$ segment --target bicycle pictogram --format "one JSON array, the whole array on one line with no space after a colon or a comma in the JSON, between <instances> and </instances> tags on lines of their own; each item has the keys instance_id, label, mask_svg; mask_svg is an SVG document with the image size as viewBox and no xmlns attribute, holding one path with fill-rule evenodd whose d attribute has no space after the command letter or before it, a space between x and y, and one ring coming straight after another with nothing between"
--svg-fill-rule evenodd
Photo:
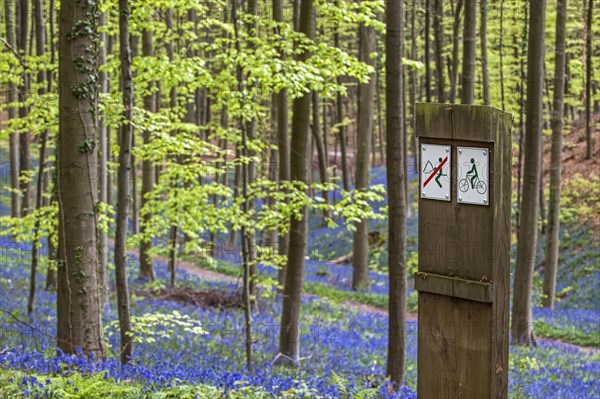
<instances>
[{"instance_id":1,"label":"bicycle pictogram","mask_svg":"<svg viewBox=\"0 0 600 399\"><path fill-rule=\"evenodd\" d=\"M471 168L467 173L465 178L461 179L459 182L459 188L461 192L465 193L470 189L474 189L480 194L484 195L487 191L487 185L484 181L480 180L477 168L477 165L474 158L471 158L470 162Z\"/></svg>"}]
</instances>

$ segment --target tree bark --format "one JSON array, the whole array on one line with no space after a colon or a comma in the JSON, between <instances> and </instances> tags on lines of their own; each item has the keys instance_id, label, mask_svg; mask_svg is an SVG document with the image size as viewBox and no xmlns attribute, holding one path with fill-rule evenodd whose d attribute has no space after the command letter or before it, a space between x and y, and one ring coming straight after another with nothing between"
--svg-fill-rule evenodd
<instances>
[{"instance_id":1,"label":"tree bark","mask_svg":"<svg viewBox=\"0 0 600 399\"><path fill-rule=\"evenodd\" d=\"M431 0L425 0L425 34L424 32L425 40L425 88L426 102L431 102L431 76L430 53L431 53L430 46L430 36L431 4Z\"/></svg>"},{"instance_id":2,"label":"tree bark","mask_svg":"<svg viewBox=\"0 0 600 399\"><path fill-rule=\"evenodd\" d=\"M480 25L481 61L482 71L483 99L484 105L490 105L490 98L489 75L488 67L487 46L487 24L488 4L488 0L480 0L480 14L481 18Z\"/></svg>"},{"instance_id":3,"label":"tree bark","mask_svg":"<svg viewBox=\"0 0 600 399\"><path fill-rule=\"evenodd\" d=\"M140 245L140 278L155 281L155 274L153 262L149 252L152 247L152 240L143 240ZM153 190L155 178L154 174L155 170L154 166L151 160L145 159L142 162L142 208L146 205L148 196ZM142 33L142 52L144 57L150 57L154 54L153 37L153 31L146 29ZM144 97L144 108L149 112L156 113L156 103L155 94L151 93ZM147 213L142 216L141 230L142 234L146 234L151 218L151 214ZM143 133L143 142L145 146L151 142L151 132L146 129ZM149 87L150 91L155 85L150 82Z\"/></svg>"},{"instance_id":4,"label":"tree bark","mask_svg":"<svg viewBox=\"0 0 600 399\"><path fill-rule=\"evenodd\" d=\"M328 184L327 167L327 159L324 141L321 133L320 116L320 106L319 93L315 91L312 94L312 110L313 122L311 131L317 151L320 179L320 184ZM324 204L328 206L323 213L324 222L322 223L325 225L327 219L331 218L331 213L329 207L330 200L329 199L329 191L325 189L322 192L322 196L324 200Z\"/></svg>"},{"instance_id":5,"label":"tree bark","mask_svg":"<svg viewBox=\"0 0 600 399\"><path fill-rule=\"evenodd\" d=\"M109 130L104 122L104 117L102 114L99 119L99 177L98 181L99 191L99 200L107 205L109 200L108 195L108 161L110 149L108 143ZM104 293L104 299L108 300L108 255L109 251L108 242L108 232L104 231L99 231L99 249L100 273L102 285L102 289ZM100 42L105 44L99 47L99 66L105 65L107 61L107 36L106 32L100 32ZM99 88L101 93L108 93L108 76L106 72L99 72ZM103 27L107 25L107 13L105 12L100 15L100 26Z\"/></svg>"},{"instance_id":6,"label":"tree bark","mask_svg":"<svg viewBox=\"0 0 600 399\"><path fill-rule=\"evenodd\" d=\"M389 211L388 224L389 244L389 312L387 374L397 390L404 380L404 367L406 338L405 323L406 301L406 220L405 183L406 175L404 155L404 139L402 107L403 98L402 89L402 81L403 27L402 20L404 0L386 0L386 36L385 40L386 54L386 108L387 146L386 150Z\"/></svg>"},{"instance_id":7,"label":"tree bark","mask_svg":"<svg viewBox=\"0 0 600 399\"><path fill-rule=\"evenodd\" d=\"M126 364L131 360L132 348L130 309L126 265L126 243L128 226L131 186L131 156L133 133L133 78L131 68L131 53L128 23L130 10L128 0L119 0L119 34L122 88L123 92L122 99L124 110L123 119L120 129L118 180L115 244L115 270L117 293L118 314L120 331L120 352L121 364Z\"/></svg>"},{"instance_id":8,"label":"tree bark","mask_svg":"<svg viewBox=\"0 0 600 399\"><path fill-rule=\"evenodd\" d=\"M30 132L28 128L20 133L19 139L20 163L19 161L20 173L20 188L22 197L21 212L21 216L27 215L31 210L31 180L27 175L31 167L30 140ZM18 17L18 22L16 26L17 32L17 47L22 57L28 55L28 48L27 44L29 25L29 14L30 4L29 0L21 0L17 3ZM26 118L29 113L28 107L23 104L26 100L29 94L30 84L30 75L25 71L22 75L23 84L19 87L18 94L18 98L20 105L18 112L20 118Z\"/></svg>"},{"instance_id":9,"label":"tree bark","mask_svg":"<svg viewBox=\"0 0 600 399\"><path fill-rule=\"evenodd\" d=\"M293 364L299 364L299 336L301 301L303 287L304 263L306 252L308 227L307 222L307 210L306 206L301 211L303 219L291 218L290 241L286 276L283 295L283 305L279 341L279 351L282 359L288 360ZM306 94L294 100L293 105L292 133L291 146L294 150L290 156L291 172L290 177L292 181L306 183L308 179L308 159L310 128L310 113L311 97ZM301 7L299 25L299 30L313 41L315 36L315 20L313 4L313 0L301 0ZM304 62L310 54L303 53L298 56L298 62Z\"/></svg>"},{"instance_id":10,"label":"tree bark","mask_svg":"<svg viewBox=\"0 0 600 399\"><path fill-rule=\"evenodd\" d=\"M476 16L477 0L465 0L465 16L463 36L463 54L461 86L461 104L472 104L474 101L474 87L475 77L476 55Z\"/></svg>"},{"instance_id":11,"label":"tree bark","mask_svg":"<svg viewBox=\"0 0 600 399\"><path fill-rule=\"evenodd\" d=\"M460 22L461 12L463 5L463 0L457 0L456 8L455 10L453 22L453 36L452 59L452 64L450 82L450 92L449 97L450 103L455 103L457 81L458 79L458 66L459 58L458 54L459 50L459 38Z\"/></svg>"},{"instance_id":12,"label":"tree bark","mask_svg":"<svg viewBox=\"0 0 600 399\"><path fill-rule=\"evenodd\" d=\"M564 105L565 71L566 56L565 52L566 42L566 17L567 0L557 0L556 27L554 89L552 120L552 125L550 179L550 191L548 217L548 231L547 240L542 303L546 307L552 309L554 304L559 254L560 207L561 187L561 163Z\"/></svg>"},{"instance_id":13,"label":"tree bark","mask_svg":"<svg viewBox=\"0 0 600 399\"><path fill-rule=\"evenodd\" d=\"M357 147L355 173L355 186L356 190L365 192L368 188L370 163L369 158L373 125L373 111L375 87L375 74L371 74L369 82L360 86L359 96L360 100L358 112ZM369 254L368 237L368 220L362 220L355 225L356 229L353 238L353 271L352 288L358 290L368 287ZM363 24L359 28L361 61L370 65L374 66L374 62L370 55L374 50L374 29Z\"/></svg>"},{"instance_id":14,"label":"tree bark","mask_svg":"<svg viewBox=\"0 0 600 399\"><path fill-rule=\"evenodd\" d=\"M282 89L280 92L275 94L277 121L278 166L278 180L280 184L290 179L290 144L288 128L289 127L288 116L288 98L286 89ZM285 22L283 12L283 0L273 0L273 17L275 21L281 23ZM280 233L278 239L279 255L287 255L289 246L289 233ZM285 280L285 266L281 265L278 272L278 282L283 287Z\"/></svg>"},{"instance_id":15,"label":"tree bark","mask_svg":"<svg viewBox=\"0 0 600 399\"><path fill-rule=\"evenodd\" d=\"M58 162L59 236L61 258L58 270L57 322L57 345L64 353L74 353L77 347L99 360L105 356L101 311L102 303L98 270L97 216L96 207L98 200L96 181L98 156L96 144L97 124L97 61L94 57L97 32L97 4L93 2L82 2L74 0L63 0L60 7L59 46L59 114ZM92 56L86 52L86 48L93 48ZM76 60L84 60L82 66ZM90 27L89 32L81 27Z\"/></svg>"},{"instance_id":16,"label":"tree bark","mask_svg":"<svg viewBox=\"0 0 600 399\"><path fill-rule=\"evenodd\" d=\"M349 166L348 168L347 152L346 129L344 125L344 113L343 109L344 99L343 94L337 93L336 108L338 131L340 146L343 190L349 191L350 187ZM335 47L340 48L340 36L339 27L337 27L334 36L334 41ZM339 76L336 82L340 85L342 84L342 80Z\"/></svg>"},{"instance_id":17,"label":"tree bark","mask_svg":"<svg viewBox=\"0 0 600 399\"><path fill-rule=\"evenodd\" d=\"M9 138L10 177L11 181L11 215L14 219L20 217L21 211L19 191L19 137L17 132L11 131ZM6 24L6 36L7 42L11 47L16 48L16 13L15 0L5 0ZM13 83L8 84L8 101L12 104L16 103L18 99L17 94L17 86ZM18 114L18 110L14 107L8 107L8 115L9 121L17 118Z\"/></svg>"},{"instance_id":18,"label":"tree bark","mask_svg":"<svg viewBox=\"0 0 600 399\"><path fill-rule=\"evenodd\" d=\"M525 165L522 212L522 218L520 236L517 246L517 257L511 330L513 342L517 344L529 344L534 342L532 327L531 303L533 272L536 250L538 229L537 229L539 198L541 129L542 120L544 40L545 16L546 0L530 0L530 25L528 45L527 104L526 116Z\"/></svg>"},{"instance_id":19,"label":"tree bark","mask_svg":"<svg viewBox=\"0 0 600 399\"><path fill-rule=\"evenodd\" d=\"M36 288L37 270L39 262L39 255L40 239L39 235L41 220L37 217L34 224L34 239L32 247L32 256L30 276L30 290L28 300L28 315L33 313ZM48 135L49 135L48 129L44 129L41 139L39 154L39 166L37 179L36 200L36 209L39 210L43 205L44 181L44 175L46 159ZM43 5L41 0L35 0L34 7L34 15L36 30L36 55L42 57L45 52L45 38L46 34L43 16ZM48 84L45 71L39 71L37 79L40 86L38 93L41 97L45 94L44 83Z\"/></svg>"},{"instance_id":20,"label":"tree bark","mask_svg":"<svg viewBox=\"0 0 600 399\"><path fill-rule=\"evenodd\" d=\"M591 111L591 100L592 92L591 94L592 72L592 32L593 10L593 0L588 0L588 7L587 14L585 51L586 57L586 72L585 105L585 119L586 141L586 155L585 159L589 160L592 159L593 153L592 125L593 123Z\"/></svg>"},{"instance_id":21,"label":"tree bark","mask_svg":"<svg viewBox=\"0 0 600 399\"><path fill-rule=\"evenodd\" d=\"M443 0L435 0L434 17L433 22L434 26L435 48L436 77L438 102L442 103L445 102L445 93L444 70L443 60L442 55L444 43L443 42L443 27L442 23L443 19Z\"/></svg>"}]
</instances>

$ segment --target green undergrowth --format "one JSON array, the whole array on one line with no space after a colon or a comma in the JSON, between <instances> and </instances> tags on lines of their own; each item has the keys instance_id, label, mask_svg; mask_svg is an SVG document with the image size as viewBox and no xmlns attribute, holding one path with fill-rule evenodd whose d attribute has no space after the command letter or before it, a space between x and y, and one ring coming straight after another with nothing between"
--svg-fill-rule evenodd
<instances>
[{"instance_id":1,"label":"green undergrowth","mask_svg":"<svg viewBox=\"0 0 600 399\"><path fill-rule=\"evenodd\" d=\"M559 328L551 325L543 321L535 321L535 325L534 329L536 334L540 336L561 341L580 346L600 348L600 331L596 331L584 332L572 326L564 326Z\"/></svg>"},{"instance_id":2,"label":"green undergrowth","mask_svg":"<svg viewBox=\"0 0 600 399\"><path fill-rule=\"evenodd\" d=\"M104 373L100 374L86 374L74 373L67 376L56 376L33 374L12 370L0 370L0 397L5 399L38 398L61 399L93 399L100 398L123 399L202 399L225 398L234 399L250 397L257 398L266 398L271 396L259 388L246 387L240 390L229 392L226 396L218 388L207 385L184 385L155 388L141 385L128 380L118 381L112 378L107 378Z\"/></svg>"}]
</instances>

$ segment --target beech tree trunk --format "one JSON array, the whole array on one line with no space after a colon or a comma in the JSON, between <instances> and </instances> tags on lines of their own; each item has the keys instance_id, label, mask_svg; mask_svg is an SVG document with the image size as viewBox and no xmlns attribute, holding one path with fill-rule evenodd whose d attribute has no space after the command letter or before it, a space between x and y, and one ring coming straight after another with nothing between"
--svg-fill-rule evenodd
<instances>
[{"instance_id":1,"label":"beech tree trunk","mask_svg":"<svg viewBox=\"0 0 600 399\"><path fill-rule=\"evenodd\" d=\"M386 125L387 129L386 138L386 151L389 211L388 223L389 247L389 309L387 375L397 389L403 383L406 340L405 320L406 302L406 198L405 187L406 173L404 155L404 139L402 107L403 98L402 87L403 74L401 61L403 52L403 28L402 20L404 0L386 0L386 36L385 40L386 56Z\"/></svg>"},{"instance_id":2,"label":"beech tree trunk","mask_svg":"<svg viewBox=\"0 0 600 399\"><path fill-rule=\"evenodd\" d=\"M484 105L490 105L490 98L489 75L488 67L487 50L487 24L488 4L488 0L480 0L480 17L481 15L480 28L481 57L482 75L483 97Z\"/></svg>"},{"instance_id":3,"label":"beech tree trunk","mask_svg":"<svg viewBox=\"0 0 600 399\"><path fill-rule=\"evenodd\" d=\"M21 211L19 191L19 136L17 132L11 131L9 138L10 177L11 183L11 215L14 219L20 217ZM16 48L16 22L15 17L16 13L15 0L5 0L6 24L6 36L7 42L11 47ZM17 102L18 98L17 93L17 87L13 82L8 85L8 101L13 104ZM18 114L18 110L13 107L8 107L8 116L9 120L17 119Z\"/></svg>"},{"instance_id":4,"label":"beech tree trunk","mask_svg":"<svg viewBox=\"0 0 600 399\"><path fill-rule=\"evenodd\" d=\"M143 240L140 245L140 277L154 281L155 277L154 266L149 252L152 247L152 240ZM155 168L151 160L144 159L142 162L142 186L141 199L143 208L147 202L147 197L154 187L155 175L154 177ZM147 29L142 32L142 52L144 57L149 57L154 54L153 39L153 32ZM144 99L144 107L147 111L152 113L156 112L156 102L154 94L148 94ZM147 213L142 216L141 230L142 234L146 233L151 218L151 214ZM147 130L143 132L143 141L145 145L149 144L151 139L151 133ZM155 84L150 83L150 90Z\"/></svg>"},{"instance_id":5,"label":"beech tree trunk","mask_svg":"<svg viewBox=\"0 0 600 399\"><path fill-rule=\"evenodd\" d=\"M21 216L27 215L31 210L31 179L26 176L31 168L30 139L30 131L26 129L19 134L19 148L20 154L19 158L20 186L22 203L20 208ZM29 16L30 4L29 0L20 0L17 4L17 14L18 22L16 26L17 32L17 47L22 57L28 54L28 45ZM30 81L30 75L25 71L21 76L23 83L19 88L18 93L18 99L21 104L18 110L19 118L26 118L29 113L28 107L23 105L29 95Z\"/></svg>"},{"instance_id":6,"label":"beech tree trunk","mask_svg":"<svg viewBox=\"0 0 600 399\"><path fill-rule=\"evenodd\" d=\"M96 142L97 128L97 61L84 50L90 46L95 50L97 31L97 4L93 2L83 2L75 0L63 0L60 7L59 44L59 108L58 169L59 231L60 255L58 274L57 320L57 346L66 353L74 353L78 346L88 355L93 354L96 359L102 359L105 354L101 312L102 305L101 284L98 268L97 218L96 205L98 201L97 186L97 162L98 158ZM83 67L77 63L78 58L86 60ZM89 26L90 31L83 29Z\"/></svg>"},{"instance_id":7,"label":"beech tree trunk","mask_svg":"<svg viewBox=\"0 0 600 399\"><path fill-rule=\"evenodd\" d=\"M327 158L326 149L324 143L325 137L322 137L320 119L320 106L319 93L315 91L312 94L312 130L312 135L317 150L319 170L320 180L320 184L328 184L327 167ZM324 204L328 206L330 202L329 197L329 191L324 189L322 192L322 196L324 200ZM331 213L328 207L323 213L324 222L322 223L325 225L327 219L331 218Z\"/></svg>"},{"instance_id":8,"label":"beech tree trunk","mask_svg":"<svg viewBox=\"0 0 600 399\"><path fill-rule=\"evenodd\" d=\"M39 250L41 238L39 236L41 220L37 217L34 226L34 237L32 249L32 257L30 275L30 290L28 300L28 314L32 314L34 304L36 288L37 270L39 262ZM49 132L46 128L42 134L39 153L39 163L37 179L36 200L35 208L39 210L43 205L44 183L44 175L47 151L47 144ZM36 55L43 56L45 52L45 26L43 16L43 7L42 0L35 0L34 7L34 17L36 29ZM37 79L40 86L38 93L42 97L45 93L44 84L48 84L45 71L39 71Z\"/></svg>"},{"instance_id":9,"label":"beech tree trunk","mask_svg":"<svg viewBox=\"0 0 600 399\"><path fill-rule=\"evenodd\" d=\"M308 213L305 206L302 211L303 219L291 218L290 239L286 276L283 295L283 305L279 341L279 350L281 362L286 360L294 364L299 364L299 336L301 301L303 287L304 265L306 251L308 227L307 222ZM294 100L293 109L291 148L295 149L290 156L291 173L290 177L292 181L308 182L308 159L310 128L310 111L311 99L310 95L306 94ZM312 40L315 36L315 22L313 0L301 0L300 9L299 30ZM298 61L303 62L308 58L309 54L303 53L298 56Z\"/></svg>"},{"instance_id":10,"label":"beech tree trunk","mask_svg":"<svg viewBox=\"0 0 600 399\"><path fill-rule=\"evenodd\" d=\"M355 189L361 191L368 190L370 164L369 159L373 126L373 111L375 87L375 76L373 72L368 83L360 85L359 97L360 99L358 113L357 146L355 174ZM368 236L368 220L362 220L356 224L353 240L353 252L352 256L353 266L352 288L356 290L366 288L368 284L369 255ZM370 55L374 50L374 28L363 25L359 27L361 61L374 66L374 62Z\"/></svg>"},{"instance_id":11,"label":"beech tree trunk","mask_svg":"<svg viewBox=\"0 0 600 399\"><path fill-rule=\"evenodd\" d=\"M566 57L565 51L566 43L566 16L567 0L558 0L557 5L556 23L554 89L552 117L551 159L550 170L550 192L548 212L548 229L547 240L542 303L546 307L552 309L554 304L559 254L560 208L561 186L561 165L562 143L564 108L565 69Z\"/></svg>"},{"instance_id":12,"label":"beech tree trunk","mask_svg":"<svg viewBox=\"0 0 600 399\"><path fill-rule=\"evenodd\" d=\"M443 27L442 22L444 17L443 14L443 0L435 0L434 17L433 22L434 28L435 50L436 77L438 102L442 103L445 102L445 92L444 69L443 60L442 56L444 43L443 40Z\"/></svg>"},{"instance_id":13,"label":"beech tree trunk","mask_svg":"<svg viewBox=\"0 0 600 399\"><path fill-rule=\"evenodd\" d=\"M425 90L426 102L431 102L431 74L430 55L431 51L430 40L431 1L432 0L425 0L425 31L424 35L425 45Z\"/></svg>"},{"instance_id":14,"label":"beech tree trunk","mask_svg":"<svg viewBox=\"0 0 600 399\"><path fill-rule=\"evenodd\" d=\"M593 152L592 127L593 123L591 111L591 100L592 92L591 94L592 72L592 39L593 31L592 33L593 10L593 0L588 0L588 8L587 12L585 52L586 56L586 72L585 105L585 115L586 145L586 159L588 160L592 159Z\"/></svg>"},{"instance_id":15,"label":"beech tree trunk","mask_svg":"<svg viewBox=\"0 0 600 399\"><path fill-rule=\"evenodd\" d=\"M460 24L461 12L463 5L463 0L457 0L454 16L453 23L453 36L452 59L452 64L450 80L450 90L449 99L450 103L455 103L457 80L458 82L458 68L459 58L458 54L459 50L459 36Z\"/></svg>"},{"instance_id":16,"label":"beech tree trunk","mask_svg":"<svg viewBox=\"0 0 600 399\"><path fill-rule=\"evenodd\" d=\"M472 104L474 100L475 66L476 66L476 16L477 0L465 0L465 16L463 36L463 54L461 88L461 104Z\"/></svg>"},{"instance_id":17,"label":"beech tree trunk","mask_svg":"<svg viewBox=\"0 0 600 399\"><path fill-rule=\"evenodd\" d=\"M528 38L527 107L526 112L525 167L523 190L522 216L519 240L517 246L517 256L511 326L512 340L515 344L530 344L534 342L532 327L531 303L533 275L537 242L538 227L537 229L539 200L540 162L541 155L540 148L541 143L543 87L544 68L543 70L544 50L545 10L546 4L545 0L530 0L530 26Z\"/></svg>"},{"instance_id":18,"label":"beech tree trunk","mask_svg":"<svg viewBox=\"0 0 600 399\"><path fill-rule=\"evenodd\" d=\"M131 156L133 133L133 78L131 68L131 51L129 39L128 17L130 12L128 0L119 0L119 26L121 69L121 74L123 94L122 100L124 109L123 119L120 129L117 208L116 217L115 250L115 271L117 291L117 299L120 334L120 356L122 365L131 361L132 343L129 296L126 267L126 241L127 237L131 186Z\"/></svg>"}]
</instances>

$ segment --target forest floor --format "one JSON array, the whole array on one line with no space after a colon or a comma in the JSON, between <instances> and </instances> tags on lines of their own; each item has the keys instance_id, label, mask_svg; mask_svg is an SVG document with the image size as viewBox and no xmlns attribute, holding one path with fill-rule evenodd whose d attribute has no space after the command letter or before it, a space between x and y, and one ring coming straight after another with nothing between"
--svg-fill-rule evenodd
<instances>
[{"instance_id":1,"label":"forest floor","mask_svg":"<svg viewBox=\"0 0 600 399\"><path fill-rule=\"evenodd\" d=\"M335 229L324 228L318 215L311 215L300 333L301 368L291 370L272 365L278 350L278 332L281 303L275 284L276 269L259 265L258 311L254 315L254 371L248 372L245 367L243 313L234 297L241 287L239 258L225 256L216 262L184 255L179 258L176 289L165 286L169 280L165 257L155 257L157 281L149 282L137 279L138 253L134 249L129 254L129 276L131 283L131 303L135 328L134 363L122 369L118 360L119 340L113 270L110 274L111 299L104 312L108 357L100 363L76 356L56 356L54 334L56 326L56 293L39 290L34 315L26 316L22 299L29 286L30 245L0 236L0 304L2 326L0 340L0 398L43 397L199 398L354 397L369 390L377 397L387 397L385 370L387 343L387 253L384 245L372 248L368 292L353 292L350 282L352 268L348 263L334 264L329 260L348 255L351 250L352 233L342 223ZM537 347L510 347L509 370L509 392L511 398L595 398L600 397L600 298L599 225L589 222L600 214L600 183L597 166L599 151L593 161L581 161L580 129L565 136L565 148L563 173L564 181L560 258L556 307L551 311L540 307L545 237L541 235L534 279L533 313L536 335L541 337ZM417 344L416 295L409 277L407 299L406 384L399 397L416 398ZM416 265L418 220L415 209L407 222L409 276ZM385 184L385 169L373 168L372 184ZM386 221L373 221L371 231L386 232ZM7 317L6 312L16 315L23 324ZM40 272L37 285L42 288L44 275ZM383 201L374 205L379 209L386 205ZM7 201L0 203L5 214Z\"/></svg>"}]
</instances>

